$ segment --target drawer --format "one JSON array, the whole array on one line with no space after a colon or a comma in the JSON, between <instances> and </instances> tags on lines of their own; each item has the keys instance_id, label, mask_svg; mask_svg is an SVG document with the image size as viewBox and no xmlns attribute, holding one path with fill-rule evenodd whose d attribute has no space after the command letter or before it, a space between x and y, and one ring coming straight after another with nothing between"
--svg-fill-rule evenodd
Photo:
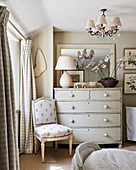
<instances>
[{"instance_id":1,"label":"drawer","mask_svg":"<svg viewBox=\"0 0 136 170\"><path fill-rule=\"evenodd\" d=\"M121 94L120 90L116 90L112 91L112 90L105 91L101 91L97 90L99 91L91 91L90 96L91 99L94 100L120 100L121 96L121 95L120 92Z\"/></svg>"},{"instance_id":2,"label":"drawer","mask_svg":"<svg viewBox=\"0 0 136 170\"><path fill-rule=\"evenodd\" d=\"M90 104L89 106L88 102L57 102L57 112L85 112L90 110Z\"/></svg>"},{"instance_id":3,"label":"drawer","mask_svg":"<svg viewBox=\"0 0 136 170\"><path fill-rule=\"evenodd\" d=\"M87 129L88 128L84 129L75 129L73 130L74 136L73 141L74 143L78 143L87 141L96 142L100 144L103 143L113 142L114 144L114 141L120 141L121 139L120 132L121 134L121 129L119 128L91 128Z\"/></svg>"},{"instance_id":4,"label":"drawer","mask_svg":"<svg viewBox=\"0 0 136 170\"><path fill-rule=\"evenodd\" d=\"M56 91L55 94L55 99L58 101L63 101L68 100L72 101L77 100L85 100L89 99L89 91L76 91L72 90L70 91Z\"/></svg>"},{"instance_id":5,"label":"drawer","mask_svg":"<svg viewBox=\"0 0 136 170\"><path fill-rule=\"evenodd\" d=\"M57 111L58 113L65 112L63 113L68 112L103 112L105 113L110 112L114 113L119 112L121 111L120 104L121 103L117 101L115 102L103 102L105 101L97 102L87 102L83 101L85 102L57 102Z\"/></svg>"},{"instance_id":6,"label":"drawer","mask_svg":"<svg viewBox=\"0 0 136 170\"><path fill-rule=\"evenodd\" d=\"M56 115L58 116L58 122L61 124L72 127L107 127L120 126L120 114L60 114Z\"/></svg>"},{"instance_id":7,"label":"drawer","mask_svg":"<svg viewBox=\"0 0 136 170\"><path fill-rule=\"evenodd\" d=\"M96 102L91 102L91 111L96 112L102 113L100 112L107 113L116 113L121 111L121 103L118 101L109 102L108 100L108 102L104 101L98 102L94 101Z\"/></svg>"}]
</instances>

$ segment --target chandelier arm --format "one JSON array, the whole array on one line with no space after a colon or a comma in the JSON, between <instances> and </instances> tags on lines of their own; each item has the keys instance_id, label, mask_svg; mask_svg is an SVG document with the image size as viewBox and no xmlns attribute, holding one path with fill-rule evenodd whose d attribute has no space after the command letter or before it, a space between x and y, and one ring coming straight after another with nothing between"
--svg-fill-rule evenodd
<instances>
[{"instance_id":1,"label":"chandelier arm","mask_svg":"<svg viewBox=\"0 0 136 170\"><path fill-rule=\"evenodd\" d=\"M112 37L114 35L111 33L110 32L109 37Z\"/></svg>"},{"instance_id":2,"label":"chandelier arm","mask_svg":"<svg viewBox=\"0 0 136 170\"><path fill-rule=\"evenodd\" d=\"M112 37L113 35L112 31L110 30L109 30L106 32L106 36Z\"/></svg>"},{"instance_id":3,"label":"chandelier arm","mask_svg":"<svg viewBox=\"0 0 136 170\"><path fill-rule=\"evenodd\" d=\"M94 31L90 30L87 32L93 36L93 32Z\"/></svg>"},{"instance_id":4,"label":"chandelier arm","mask_svg":"<svg viewBox=\"0 0 136 170\"><path fill-rule=\"evenodd\" d=\"M113 34L116 34L117 33L119 29L114 29Z\"/></svg>"},{"instance_id":5,"label":"chandelier arm","mask_svg":"<svg viewBox=\"0 0 136 170\"><path fill-rule=\"evenodd\" d=\"M79 60L83 59L83 55L82 57L78 57L78 61Z\"/></svg>"},{"instance_id":6,"label":"chandelier arm","mask_svg":"<svg viewBox=\"0 0 136 170\"><path fill-rule=\"evenodd\" d=\"M95 32L92 31L90 34L93 36L95 36Z\"/></svg>"}]
</instances>

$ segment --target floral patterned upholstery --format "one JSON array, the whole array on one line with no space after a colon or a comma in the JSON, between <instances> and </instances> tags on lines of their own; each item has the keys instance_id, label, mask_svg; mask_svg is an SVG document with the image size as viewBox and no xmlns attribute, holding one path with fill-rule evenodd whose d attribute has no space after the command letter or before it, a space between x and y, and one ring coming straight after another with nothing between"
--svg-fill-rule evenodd
<instances>
[{"instance_id":1,"label":"floral patterned upholstery","mask_svg":"<svg viewBox=\"0 0 136 170\"><path fill-rule=\"evenodd\" d=\"M39 99L33 102L33 106L34 118L35 124L38 125L43 124L56 123L56 116L55 101L53 100L42 98Z\"/></svg>"},{"instance_id":2,"label":"floral patterned upholstery","mask_svg":"<svg viewBox=\"0 0 136 170\"><path fill-rule=\"evenodd\" d=\"M43 137L47 137L47 138L51 137L55 138L56 137L60 137L67 136L73 133L73 130L70 128L69 127L57 124L51 124L47 125L43 125L35 128L35 132L38 136Z\"/></svg>"}]
</instances>

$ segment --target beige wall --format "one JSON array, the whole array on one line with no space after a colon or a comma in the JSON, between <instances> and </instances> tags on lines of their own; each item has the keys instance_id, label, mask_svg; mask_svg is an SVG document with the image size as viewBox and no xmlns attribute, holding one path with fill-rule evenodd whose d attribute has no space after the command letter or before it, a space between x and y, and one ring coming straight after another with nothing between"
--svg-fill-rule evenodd
<instances>
[{"instance_id":1,"label":"beige wall","mask_svg":"<svg viewBox=\"0 0 136 170\"><path fill-rule=\"evenodd\" d=\"M116 59L122 58L123 56L123 49L129 47L136 47L136 32L121 32L121 36L119 38L117 42L115 42L111 40L102 41L92 37L91 39L88 39L88 37L87 33L79 32L56 32L55 35L55 54L57 54L57 50L56 46L57 44L70 43L84 43L112 43L116 44ZM136 95L123 95L123 103L127 105L129 105L136 106ZM117 73L117 79L119 79L119 85L117 86L123 86L123 73L126 72L132 72L132 71L133 70L126 71L121 68ZM56 62L56 57L58 56L55 56L55 64ZM133 71L134 72L136 72L136 71ZM56 75L56 72L55 73Z\"/></svg>"},{"instance_id":2,"label":"beige wall","mask_svg":"<svg viewBox=\"0 0 136 170\"><path fill-rule=\"evenodd\" d=\"M53 57L53 27L51 27L46 30L40 33L34 37L32 39L32 52L34 67L35 65L35 57L38 49L41 49L46 59L47 63L47 69L40 77L36 78L36 82L37 98L40 97L45 96L43 97L52 98L53 96Z\"/></svg>"}]
</instances>

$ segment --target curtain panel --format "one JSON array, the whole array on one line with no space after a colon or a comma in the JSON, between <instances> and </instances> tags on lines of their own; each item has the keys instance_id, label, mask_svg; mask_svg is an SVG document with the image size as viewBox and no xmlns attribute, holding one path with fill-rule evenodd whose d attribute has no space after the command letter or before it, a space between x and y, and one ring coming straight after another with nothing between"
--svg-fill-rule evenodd
<instances>
[{"instance_id":1,"label":"curtain panel","mask_svg":"<svg viewBox=\"0 0 136 170\"><path fill-rule=\"evenodd\" d=\"M33 131L32 112L32 100L36 99L36 92L35 79L34 75L32 59L31 50L32 43L31 40L22 40L21 43L21 92L20 97L21 95L20 103L20 107L21 111L20 116L20 152L23 153L33 153Z\"/></svg>"},{"instance_id":2,"label":"curtain panel","mask_svg":"<svg viewBox=\"0 0 136 170\"><path fill-rule=\"evenodd\" d=\"M0 6L0 170L19 170L19 162L18 145L16 121L15 103L14 96L14 90L13 77L12 72L11 59L8 41L7 34L7 23L9 15L9 13L6 7Z\"/></svg>"}]
</instances>

